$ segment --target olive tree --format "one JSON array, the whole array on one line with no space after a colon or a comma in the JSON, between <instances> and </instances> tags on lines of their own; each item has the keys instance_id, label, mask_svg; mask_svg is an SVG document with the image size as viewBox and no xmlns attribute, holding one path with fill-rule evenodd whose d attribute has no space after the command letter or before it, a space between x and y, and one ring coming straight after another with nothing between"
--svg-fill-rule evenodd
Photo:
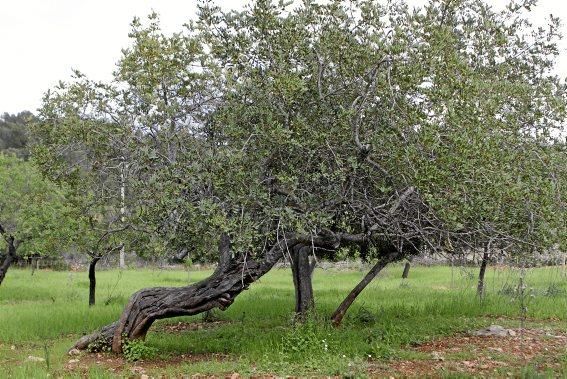
<instances>
[{"instance_id":1,"label":"olive tree","mask_svg":"<svg viewBox=\"0 0 567 379\"><path fill-rule=\"evenodd\" d=\"M124 268L124 248L132 239L129 220L132 216L127 206L134 202L130 198L132 192L128 187L129 179L136 168L129 164L128 145L132 138L132 129L125 120L116 120L106 116L112 111L106 107L111 105L104 100L113 92L109 86L91 81L79 72L75 71L73 84L62 82L45 95L44 105L40 111L41 117L40 121L31 125L32 146L34 162L44 175L68 189L67 198L76 211L76 218L80 226L76 233L75 241L77 248L89 257L89 305L95 305L96 279L96 265L104 257L120 252L120 268ZM87 113L95 117L84 117Z\"/></svg>"},{"instance_id":2,"label":"olive tree","mask_svg":"<svg viewBox=\"0 0 567 379\"><path fill-rule=\"evenodd\" d=\"M62 253L72 243L76 224L72 217L73 210L67 203L65 199L65 192L52 183L42 177L39 171L29 163L13 156L0 153L0 187L2 191L0 198L0 247L5 253L0 253L1 260L0 267L0 284L2 283L11 264L19 259L30 255L39 256L56 256Z\"/></svg>"},{"instance_id":3,"label":"olive tree","mask_svg":"<svg viewBox=\"0 0 567 379\"><path fill-rule=\"evenodd\" d=\"M343 247L356 248L378 262L345 299L331 318L338 325L351 303L386 264L417 254L421 248L454 253L490 244L514 251L542 249L565 240L564 161L549 152L562 149L556 137L561 136L565 114L565 84L551 73L557 50L557 19L551 19L548 28L531 28L524 13L532 2L516 2L498 12L481 0L433 1L421 9L410 9L406 4L369 1L332 1L320 4L308 0L297 6L258 0L240 12L224 12L208 2L200 7L199 20L171 37L161 34L155 14L145 26L136 19L133 25L133 46L124 52L114 79L90 109L101 107L110 112L61 112L61 105L47 99L44 106L53 110L42 122L57 126L70 122L98 126L128 120L132 137L128 152L137 171L132 183L141 212L136 221L173 242L220 261L210 278L188 287L142 289L132 296L119 321L77 341L76 348L85 348L95 341L121 352L123 339L143 338L155 320L228 307L234 298L286 256L292 257L299 312L313 306L309 255L334 254ZM72 100L74 83L60 95Z\"/></svg>"}]
</instances>

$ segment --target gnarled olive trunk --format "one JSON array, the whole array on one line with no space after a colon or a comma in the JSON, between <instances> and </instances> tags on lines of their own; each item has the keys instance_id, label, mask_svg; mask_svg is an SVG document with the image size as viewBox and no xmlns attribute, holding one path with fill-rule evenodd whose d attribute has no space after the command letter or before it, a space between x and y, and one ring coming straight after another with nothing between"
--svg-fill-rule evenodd
<instances>
[{"instance_id":1,"label":"gnarled olive trunk","mask_svg":"<svg viewBox=\"0 0 567 379\"><path fill-rule=\"evenodd\" d=\"M372 281L386 265L400 258L401 254L396 250L392 249L378 261L359 283L355 286L331 316L331 321L334 326L339 326L341 323L344 316L352 304L365 287Z\"/></svg>"},{"instance_id":2,"label":"gnarled olive trunk","mask_svg":"<svg viewBox=\"0 0 567 379\"><path fill-rule=\"evenodd\" d=\"M295 245L291 252L291 264L294 287L295 287L295 311L298 319L304 319L307 314L313 309L315 304L312 283L312 277L316 262L313 256L310 254L313 250L311 246L299 245Z\"/></svg>"},{"instance_id":3,"label":"gnarled olive trunk","mask_svg":"<svg viewBox=\"0 0 567 379\"><path fill-rule=\"evenodd\" d=\"M95 305L96 299L96 266L97 262L100 260L100 257L93 257L89 265L89 271L88 275L89 279L89 306L91 306Z\"/></svg>"},{"instance_id":4,"label":"gnarled olive trunk","mask_svg":"<svg viewBox=\"0 0 567 379\"><path fill-rule=\"evenodd\" d=\"M13 236L10 235L5 238L7 246L6 255L0 267L0 283L1 285L11 264L17 259L16 251L17 245Z\"/></svg>"},{"instance_id":5,"label":"gnarled olive trunk","mask_svg":"<svg viewBox=\"0 0 567 379\"><path fill-rule=\"evenodd\" d=\"M298 242L291 238L277 242L266 254L263 260L258 261L241 256L235 259L230 258L229 240L227 236L223 235L219 244L220 258L219 264L216 270L209 278L189 286L181 287L160 287L143 289L132 295L120 318L120 320L104 327L93 334L82 337L73 347L80 350L88 348L90 344L93 348L100 349L111 346L113 351L118 353L122 351L122 344L124 339L143 339L154 321L170 317L194 315L216 308L225 309L233 302L234 298L244 290L253 282L269 271L282 255L282 248L292 248Z\"/></svg>"}]
</instances>

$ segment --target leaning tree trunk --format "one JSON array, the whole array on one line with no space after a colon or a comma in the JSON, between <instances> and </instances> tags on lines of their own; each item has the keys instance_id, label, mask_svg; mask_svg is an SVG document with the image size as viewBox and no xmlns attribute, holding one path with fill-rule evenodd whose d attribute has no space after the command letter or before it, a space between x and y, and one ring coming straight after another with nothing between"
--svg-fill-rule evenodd
<instances>
[{"instance_id":1,"label":"leaning tree trunk","mask_svg":"<svg viewBox=\"0 0 567 379\"><path fill-rule=\"evenodd\" d=\"M11 264L16 260L16 243L14 237L11 235L5 238L7 245L7 250L6 255L0 267L0 283L1 285Z\"/></svg>"},{"instance_id":2,"label":"leaning tree trunk","mask_svg":"<svg viewBox=\"0 0 567 379\"><path fill-rule=\"evenodd\" d=\"M302 320L306 317L309 312L313 309L315 304L312 283L312 277L316 261L310 259L310 252L312 251L312 247L303 245L297 245L292 249L291 264L294 285L295 289L295 310L297 319Z\"/></svg>"},{"instance_id":3,"label":"leaning tree trunk","mask_svg":"<svg viewBox=\"0 0 567 379\"><path fill-rule=\"evenodd\" d=\"M479 273L477 289L477 295L482 298L484 296L485 290L485 281L484 283L485 274L489 259L489 252L487 248L485 248L482 259Z\"/></svg>"},{"instance_id":4,"label":"leaning tree trunk","mask_svg":"<svg viewBox=\"0 0 567 379\"><path fill-rule=\"evenodd\" d=\"M121 353L124 339L143 339L154 321L170 317L194 315L216 308L225 309L231 304L236 296L246 289L252 283L269 271L281 257L284 247L292 248L298 242L292 238L278 242L267 252L262 261L256 261L242 256L231 260L228 236L223 235L219 243L220 257L219 265L215 271L209 278L189 286L164 288L160 287L143 289L133 294L118 321L104 327L95 333L82 337L73 347L80 350L90 348L103 349L109 347L116 353Z\"/></svg>"},{"instance_id":5,"label":"leaning tree trunk","mask_svg":"<svg viewBox=\"0 0 567 379\"><path fill-rule=\"evenodd\" d=\"M397 251L392 251L377 262L376 264L347 296L331 316L331 321L334 326L339 326L341 323L344 316L357 297L362 291L377 275L386 265L401 257Z\"/></svg>"},{"instance_id":6,"label":"leaning tree trunk","mask_svg":"<svg viewBox=\"0 0 567 379\"><path fill-rule=\"evenodd\" d=\"M89 271L88 275L89 279L89 306L91 306L95 305L96 299L96 266L97 262L101 259L97 256L92 258L90 263L89 266Z\"/></svg>"}]
</instances>

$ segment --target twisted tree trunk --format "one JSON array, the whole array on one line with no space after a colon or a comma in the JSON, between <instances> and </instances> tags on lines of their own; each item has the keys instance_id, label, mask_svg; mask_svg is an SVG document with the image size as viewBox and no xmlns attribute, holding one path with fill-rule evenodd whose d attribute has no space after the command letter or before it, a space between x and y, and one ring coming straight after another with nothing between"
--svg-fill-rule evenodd
<instances>
[{"instance_id":1,"label":"twisted tree trunk","mask_svg":"<svg viewBox=\"0 0 567 379\"><path fill-rule=\"evenodd\" d=\"M83 337L77 341L73 347L80 350L89 348L100 349L111 347L113 352L120 353L124 339L143 339L154 321L170 317L194 315L216 308L225 309L233 302L235 297L247 288L253 282L269 271L282 255L282 249L291 248L299 241L292 239L279 241L269 250L261 261L252 260L241 256L235 259L230 259L229 238L224 234L219 242L220 257L219 264L216 270L209 278L189 286L181 287L160 287L143 289L133 294L118 321L104 327L92 334Z\"/></svg>"}]
</instances>

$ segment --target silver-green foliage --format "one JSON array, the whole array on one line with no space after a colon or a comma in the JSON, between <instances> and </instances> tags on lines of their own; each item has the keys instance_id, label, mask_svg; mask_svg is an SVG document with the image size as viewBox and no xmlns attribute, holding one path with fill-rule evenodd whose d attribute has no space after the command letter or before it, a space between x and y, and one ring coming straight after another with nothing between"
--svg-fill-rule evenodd
<instances>
[{"instance_id":1,"label":"silver-green foliage","mask_svg":"<svg viewBox=\"0 0 567 379\"><path fill-rule=\"evenodd\" d=\"M132 25L132 46L124 51L111 83L95 83L78 74L76 80L62 84L46 95L36 132L44 164L57 161L63 146L77 146L95 155L128 156L131 205L140 230L153 231L153 246L170 247L189 246L196 257L212 258L211 245L223 230L231 235L234 253L262 254L266 246L287 233L316 236L343 233L400 243L420 241L435 249L452 251L490 242L507 249L544 249L565 242L565 128L565 84L552 71L557 53L559 20L551 18L546 28L535 28L528 22L531 1L516 1L500 12L483 0L433 1L416 10L401 2L355 1L303 2L297 5L259 0L251 2L242 12L223 12L209 1L200 5L198 20L172 36L162 34L156 14L150 15L147 25L136 19ZM409 193L416 194L409 205L395 205Z\"/></svg>"}]
</instances>

